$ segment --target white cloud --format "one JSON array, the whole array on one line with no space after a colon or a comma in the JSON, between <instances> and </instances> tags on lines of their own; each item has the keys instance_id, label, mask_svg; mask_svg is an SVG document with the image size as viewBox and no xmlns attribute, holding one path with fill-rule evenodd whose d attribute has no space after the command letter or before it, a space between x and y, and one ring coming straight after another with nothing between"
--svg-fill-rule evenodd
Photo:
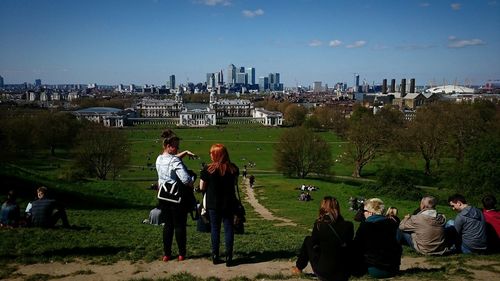
<instances>
[{"instance_id":1,"label":"white cloud","mask_svg":"<svg viewBox=\"0 0 500 281\"><path fill-rule=\"evenodd\" d=\"M200 3L209 6L214 6L218 5L227 6L231 5L231 0L201 0Z\"/></svg>"},{"instance_id":2,"label":"white cloud","mask_svg":"<svg viewBox=\"0 0 500 281\"><path fill-rule=\"evenodd\" d=\"M264 15L264 11L262 9L258 9L253 11L249 10L243 10L242 13L245 17L249 18L253 18L257 16L261 16Z\"/></svg>"},{"instance_id":3,"label":"white cloud","mask_svg":"<svg viewBox=\"0 0 500 281\"><path fill-rule=\"evenodd\" d=\"M342 43L342 41L338 40L332 40L329 42L329 46L332 47L337 47L341 45Z\"/></svg>"},{"instance_id":4,"label":"white cloud","mask_svg":"<svg viewBox=\"0 0 500 281\"><path fill-rule=\"evenodd\" d=\"M486 43L483 40L479 39L460 40L459 40L455 38L452 41L451 39L448 45L449 48L462 48L470 46L474 46L483 45Z\"/></svg>"},{"instance_id":5,"label":"white cloud","mask_svg":"<svg viewBox=\"0 0 500 281\"><path fill-rule=\"evenodd\" d=\"M461 9L461 5L463 4L457 3L453 3L450 5L453 10L459 10Z\"/></svg>"},{"instance_id":6,"label":"white cloud","mask_svg":"<svg viewBox=\"0 0 500 281\"><path fill-rule=\"evenodd\" d=\"M452 41L457 39L457 37L453 35L450 35L448 38L448 40Z\"/></svg>"},{"instance_id":7,"label":"white cloud","mask_svg":"<svg viewBox=\"0 0 500 281\"><path fill-rule=\"evenodd\" d=\"M317 47L322 45L322 41L318 40L315 40L311 41L308 45L312 47Z\"/></svg>"},{"instance_id":8,"label":"white cloud","mask_svg":"<svg viewBox=\"0 0 500 281\"><path fill-rule=\"evenodd\" d=\"M359 48L365 46L367 42L363 40L358 40L360 41L356 41L352 44L346 46L346 48Z\"/></svg>"},{"instance_id":9,"label":"white cloud","mask_svg":"<svg viewBox=\"0 0 500 281\"><path fill-rule=\"evenodd\" d=\"M425 8L430 6L430 3L426 2L422 2L418 5L421 7Z\"/></svg>"}]
</instances>

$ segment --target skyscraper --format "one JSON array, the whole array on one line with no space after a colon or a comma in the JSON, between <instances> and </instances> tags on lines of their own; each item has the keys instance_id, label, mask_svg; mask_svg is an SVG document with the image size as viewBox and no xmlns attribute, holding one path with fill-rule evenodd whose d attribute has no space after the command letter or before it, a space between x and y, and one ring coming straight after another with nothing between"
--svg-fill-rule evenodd
<instances>
[{"instance_id":1,"label":"skyscraper","mask_svg":"<svg viewBox=\"0 0 500 281\"><path fill-rule=\"evenodd\" d=\"M4 86L4 79L1 75L0 77L0 88L3 88Z\"/></svg>"},{"instance_id":2,"label":"skyscraper","mask_svg":"<svg viewBox=\"0 0 500 281\"><path fill-rule=\"evenodd\" d=\"M255 77L256 79L255 74L255 68L251 67L249 68L247 68L248 80L248 84L253 85L255 85Z\"/></svg>"},{"instance_id":3,"label":"skyscraper","mask_svg":"<svg viewBox=\"0 0 500 281\"><path fill-rule=\"evenodd\" d=\"M227 83L230 85L232 85L236 83L236 67L232 64L231 63L228 67Z\"/></svg>"},{"instance_id":4,"label":"skyscraper","mask_svg":"<svg viewBox=\"0 0 500 281\"><path fill-rule=\"evenodd\" d=\"M269 89L269 78L267 77L259 77L259 91L265 91Z\"/></svg>"},{"instance_id":5,"label":"skyscraper","mask_svg":"<svg viewBox=\"0 0 500 281\"><path fill-rule=\"evenodd\" d=\"M175 75L170 75L169 78L169 82L167 86L167 88L171 89L175 89L176 88L175 81Z\"/></svg>"},{"instance_id":6,"label":"skyscraper","mask_svg":"<svg viewBox=\"0 0 500 281\"><path fill-rule=\"evenodd\" d=\"M42 84L41 79L36 79L35 82L35 87L41 87Z\"/></svg>"}]
</instances>

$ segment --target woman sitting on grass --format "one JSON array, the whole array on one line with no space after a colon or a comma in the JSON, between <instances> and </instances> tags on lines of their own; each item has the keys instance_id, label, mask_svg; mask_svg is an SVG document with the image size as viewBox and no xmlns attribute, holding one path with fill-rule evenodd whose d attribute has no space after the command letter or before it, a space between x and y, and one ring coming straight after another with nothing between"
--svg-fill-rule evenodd
<instances>
[{"instance_id":1,"label":"woman sitting on grass","mask_svg":"<svg viewBox=\"0 0 500 281\"><path fill-rule=\"evenodd\" d=\"M292 269L292 274L300 274L309 261L314 272L320 280L327 280L331 281L342 280L348 280L349 276L349 254L346 246L350 244L353 238L354 230L352 223L344 220L340 213L340 208L337 199L327 195L321 202L318 217L314 224L311 236L306 236L302 245L300 251L296 264Z\"/></svg>"}]
</instances>

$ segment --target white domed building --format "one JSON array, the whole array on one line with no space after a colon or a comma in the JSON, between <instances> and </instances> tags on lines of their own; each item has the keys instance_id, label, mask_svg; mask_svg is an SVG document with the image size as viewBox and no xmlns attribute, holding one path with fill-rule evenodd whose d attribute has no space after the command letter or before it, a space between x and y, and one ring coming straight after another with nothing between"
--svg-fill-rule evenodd
<instances>
[{"instance_id":1,"label":"white domed building","mask_svg":"<svg viewBox=\"0 0 500 281\"><path fill-rule=\"evenodd\" d=\"M443 85L445 86L441 86L430 88L425 91L426 93L443 94L450 94L448 95L455 94L472 94L476 91L474 89L462 86L454 85Z\"/></svg>"}]
</instances>

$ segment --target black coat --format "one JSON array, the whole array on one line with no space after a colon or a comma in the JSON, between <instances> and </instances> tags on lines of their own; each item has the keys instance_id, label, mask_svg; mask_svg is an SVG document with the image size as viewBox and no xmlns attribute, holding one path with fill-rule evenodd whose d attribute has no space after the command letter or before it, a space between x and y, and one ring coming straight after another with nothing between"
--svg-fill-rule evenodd
<instances>
[{"instance_id":1,"label":"black coat","mask_svg":"<svg viewBox=\"0 0 500 281\"><path fill-rule=\"evenodd\" d=\"M356 263L361 267L357 269L366 271L366 268L373 266L391 272L398 272L400 266L402 250L401 246L397 239L398 224L393 220L380 215L375 215L360 224L353 242L353 249L358 260Z\"/></svg>"},{"instance_id":2,"label":"black coat","mask_svg":"<svg viewBox=\"0 0 500 281\"><path fill-rule=\"evenodd\" d=\"M207 186L206 193L206 208L209 210L216 210L225 215L230 215L235 213L235 209L237 205L237 201L235 185L237 183L239 172L238 168L235 166L235 173L231 173L228 169L222 177L217 170L213 173L209 173L206 168L201 171L200 175L200 179L206 182Z\"/></svg>"},{"instance_id":3,"label":"black coat","mask_svg":"<svg viewBox=\"0 0 500 281\"><path fill-rule=\"evenodd\" d=\"M319 254L315 263L315 272L320 276L322 280L347 280L349 277L349 262L350 264L348 249L345 245L349 245L352 241L354 233L354 228L352 223L339 218L336 222L320 222L316 221L313 227L312 236L312 243L315 247L317 245L319 249ZM335 230L340 239L334 234L330 226L332 226Z\"/></svg>"}]
</instances>

